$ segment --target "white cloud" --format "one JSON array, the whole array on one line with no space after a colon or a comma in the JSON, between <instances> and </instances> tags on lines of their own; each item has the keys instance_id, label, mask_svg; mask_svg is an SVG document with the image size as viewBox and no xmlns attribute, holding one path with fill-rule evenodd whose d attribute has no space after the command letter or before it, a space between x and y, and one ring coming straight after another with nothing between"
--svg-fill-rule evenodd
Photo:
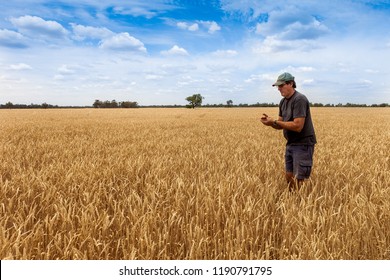
<instances>
[{"instance_id":1,"label":"white cloud","mask_svg":"<svg viewBox=\"0 0 390 280\"><path fill-rule=\"evenodd\" d=\"M298 67L298 71L305 72L310 72L315 71L315 68L314 67L306 66L301 66L303 67Z\"/></svg>"},{"instance_id":2,"label":"white cloud","mask_svg":"<svg viewBox=\"0 0 390 280\"><path fill-rule=\"evenodd\" d=\"M28 36L34 37L39 36L37 37L56 38L64 38L67 36L68 32L62 25L55 21L47 21L39 17L35 16L31 16L27 15L28 16L21 16L23 17L13 18L13 16L10 20L13 25L23 34L30 35Z\"/></svg>"},{"instance_id":3,"label":"white cloud","mask_svg":"<svg viewBox=\"0 0 390 280\"><path fill-rule=\"evenodd\" d=\"M208 33L212 34L216 32L216 31L220 31L221 29L221 27L214 21L200 21L200 22L204 27L208 29Z\"/></svg>"},{"instance_id":4,"label":"white cloud","mask_svg":"<svg viewBox=\"0 0 390 280\"><path fill-rule=\"evenodd\" d=\"M213 55L221 57L233 57L238 55L238 52L235 50L218 50L214 52L213 51Z\"/></svg>"},{"instance_id":5,"label":"white cloud","mask_svg":"<svg viewBox=\"0 0 390 280\"><path fill-rule=\"evenodd\" d=\"M114 12L115 12L122 15L131 15L137 17L141 16L145 17L149 19L154 17L158 14L157 13L152 11L149 9L139 6L134 6L132 7L127 8L121 7L116 7L114 8Z\"/></svg>"},{"instance_id":6,"label":"white cloud","mask_svg":"<svg viewBox=\"0 0 390 280\"><path fill-rule=\"evenodd\" d=\"M5 29L1 30L0 31L0 45L11 48L24 48L28 47L27 40L28 39L21 34L17 32Z\"/></svg>"},{"instance_id":7,"label":"white cloud","mask_svg":"<svg viewBox=\"0 0 390 280\"><path fill-rule=\"evenodd\" d=\"M59 81L64 80L65 76L60 74L55 74L57 75L54 75L53 79L57 81Z\"/></svg>"},{"instance_id":8,"label":"white cloud","mask_svg":"<svg viewBox=\"0 0 390 280\"><path fill-rule=\"evenodd\" d=\"M144 17L150 19L167 12L173 10L177 9L177 7L173 1L164 1L159 0L155 1L135 0L128 1L118 0L113 1L93 1L93 5L99 5L101 10L103 10L112 7L114 4L113 12L117 14L124 15L129 15L135 17Z\"/></svg>"},{"instance_id":9,"label":"white cloud","mask_svg":"<svg viewBox=\"0 0 390 280\"><path fill-rule=\"evenodd\" d=\"M24 63L20 63L16 64L13 64L9 66L9 69L12 70L17 70L15 71L24 70L30 70L33 68L29 65Z\"/></svg>"},{"instance_id":10,"label":"white cloud","mask_svg":"<svg viewBox=\"0 0 390 280\"><path fill-rule=\"evenodd\" d=\"M71 23L72 29L73 27L74 38L77 40L83 40L88 38L93 39L102 39L110 37L114 35L114 32L104 27L102 28L95 27L89 26L85 26L77 24Z\"/></svg>"},{"instance_id":11,"label":"white cloud","mask_svg":"<svg viewBox=\"0 0 390 280\"><path fill-rule=\"evenodd\" d=\"M66 65L62 65L59 69L58 67L58 72L62 75L70 75L75 73L75 70L70 67L71 66Z\"/></svg>"},{"instance_id":12,"label":"white cloud","mask_svg":"<svg viewBox=\"0 0 390 280\"><path fill-rule=\"evenodd\" d=\"M149 74L145 76L145 79L148 80L160 80L164 77L160 75Z\"/></svg>"},{"instance_id":13,"label":"white cloud","mask_svg":"<svg viewBox=\"0 0 390 280\"><path fill-rule=\"evenodd\" d=\"M313 79L306 79L302 81L302 85L305 86L306 85L310 85L315 84L315 80Z\"/></svg>"},{"instance_id":14,"label":"white cloud","mask_svg":"<svg viewBox=\"0 0 390 280\"><path fill-rule=\"evenodd\" d=\"M221 30L221 28L216 22L212 22L210 25L209 29L209 33L215 33L213 32L217 31Z\"/></svg>"},{"instance_id":15,"label":"white cloud","mask_svg":"<svg viewBox=\"0 0 390 280\"><path fill-rule=\"evenodd\" d=\"M254 74L249 77L249 78L245 80L246 83L250 83L258 81L274 81L275 78L269 74L264 74L254 75Z\"/></svg>"},{"instance_id":16,"label":"white cloud","mask_svg":"<svg viewBox=\"0 0 390 280\"><path fill-rule=\"evenodd\" d=\"M219 64L218 62L211 64L206 64L207 68L211 70L211 73L209 74L215 75L213 74L222 75L230 74L233 72L237 69L237 66L235 62L226 63L222 61L221 60ZM212 62L214 62L213 60Z\"/></svg>"},{"instance_id":17,"label":"white cloud","mask_svg":"<svg viewBox=\"0 0 390 280\"><path fill-rule=\"evenodd\" d=\"M198 23L188 24L190 23L184 22L178 22L177 25L180 29L192 31L197 31L199 30L199 26Z\"/></svg>"},{"instance_id":18,"label":"white cloud","mask_svg":"<svg viewBox=\"0 0 390 280\"><path fill-rule=\"evenodd\" d=\"M372 86L373 85L373 81L365 79L363 79L359 81L358 80L357 84L353 85L356 86L358 88L368 88Z\"/></svg>"},{"instance_id":19,"label":"white cloud","mask_svg":"<svg viewBox=\"0 0 390 280\"><path fill-rule=\"evenodd\" d=\"M184 77L183 75L179 81L177 81L177 86L180 87L186 87L195 85L199 83L203 82L203 80L194 78L190 75L185 75Z\"/></svg>"},{"instance_id":20,"label":"white cloud","mask_svg":"<svg viewBox=\"0 0 390 280\"><path fill-rule=\"evenodd\" d=\"M173 64L172 62L169 64L163 64L161 67L161 68L166 74L171 76L179 74L186 74L191 72L196 71L197 67L195 65L191 64L187 64L183 65L179 64Z\"/></svg>"},{"instance_id":21,"label":"white cloud","mask_svg":"<svg viewBox=\"0 0 390 280\"><path fill-rule=\"evenodd\" d=\"M328 33L329 29L325 26L317 21L318 20L313 19L313 21L307 24L304 24L298 21L291 24L285 27L283 31L279 33L278 38L284 40L300 40L304 39L309 40L313 40L318 38Z\"/></svg>"},{"instance_id":22,"label":"white cloud","mask_svg":"<svg viewBox=\"0 0 390 280\"><path fill-rule=\"evenodd\" d=\"M175 25L177 25L177 27L181 28L179 29L184 29L184 30L188 28L188 24L185 22L179 22Z\"/></svg>"},{"instance_id":23,"label":"white cloud","mask_svg":"<svg viewBox=\"0 0 390 280\"><path fill-rule=\"evenodd\" d=\"M290 50L309 51L319 48L320 46L317 42L318 39L330 33L329 28L314 17L297 8L292 7L291 9L276 10L270 12L268 20L257 24L255 33L264 37L264 45L258 50L263 53L278 52Z\"/></svg>"},{"instance_id":24,"label":"white cloud","mask_svg":"<svg viewBox=\"0 0 390 280\"><path fill-rule=\"evenodd\" d=\"M175 45L169 50L160 52L164 55L188 55L188 53L185 49L180 47L176 45Z\"/></svg>"},{"instance_id":25,"label":"white cloud","mask_svg":"<svg viewBox=\"0 0 390 280\"><path fill-rule=\"evenodd\" d=\"M273 10L268 13L268 20L257 24L256 33L265 36L277 36L281 39L291 40L304 39L314 39L327 32L328 28L313 16L309 13L305 12L305 9L301 9L293 6L288 9L281 9Z\"/></svg>"},{"instance_id":26,"label":"white cloud","mask_svg":"<svg viewBox=\"0 0 390 280\"><path fill-rule=\"evenodd\" d=\"M133 37L129 35L129 33L125 32L124 33L120 33L108 38L103 39L100 43L100 47L104 49L118 50L129 51L136 51L146 53L147 51L143 43L139 40Z\"/></svg>"},{"instance_id":27,"label":"white cloud","mask_svg":"<svg viewBox=\"0 0 390 280\"><path fill-rule=\"evenodd\" d=\"M267 36L264 40L253 47L253 53L273 53L287 51L291 51L298 52L296 51L304 52L308 52L316 49L320 49L322 47L317 41L304 39L305 40L297 40L287 41L281 40L276 36Z\"/></svg>"},{"instance_id":28,"label":"white cloud","mask_svg":"<svg viewBox=\"0 0 390 280\"><path fill-rule=\"evenodd\" d=\"M199 25L196 23L193 24L188 27L189 32L190 31L198 31L199 29Z\"/></svg>"},{"instance_id":29,"label":"white cloud","mask_svg":"<svg viewBox=\"0 0 390 280\"><path fill-rule=\"evenodd\" d=\"M295 72L293 73L297 72L301 73L308 72L312 72L317 70L314 67L310 66L297 66L299 67L289 65L285 68L280 71L283 72L291 72L289 73Z\"/></svg>"},{"instance_id":30,"label":"white cloud","mask_svg":"<svg viewBox=\"0 0 390 280\"><path fill-rule=\"evenodd\" d=\"M208 33L212 34L216 32L217 31L221 30L221 27L214 21L196 21L195 23L181 22L177 22L176 25L179 28L184 30L195 31L199 31L200 29L200 25L204 28L202 29L206 29Z\"/></svg>"}]
</instances>

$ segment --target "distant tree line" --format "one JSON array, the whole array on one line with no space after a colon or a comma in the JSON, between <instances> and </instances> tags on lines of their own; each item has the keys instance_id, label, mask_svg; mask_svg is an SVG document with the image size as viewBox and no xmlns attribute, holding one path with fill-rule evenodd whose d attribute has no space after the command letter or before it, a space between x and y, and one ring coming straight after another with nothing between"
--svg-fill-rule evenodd
<instances>
[{"instance_id":1,"label":"distant tree line","mask_svg":"<svg viewBox=\"0 0 390 280\"><path fill-rule=\"evenodd\" d=\"M45 109L52 108L59 108L59 106L57 105L53 105L45 103L39 104L34 104L32 103L28 105L24 104L13 104L12 102L8 102L5 104L0 104L0 109L11 109L13 108L18 109L22 109L41 108Z\"/></svg>"},{"instance_id":2,"label":"distant tree line","mask_svg":"<svg viewBox=\"0 0 390 280\"><path fill-rule=\"evenodd\" d=\"M115 100L110 101L106 100L106 101L95 100L94 104L93 102L93 107L96 108L135 108L139 107L137 102L130 101L126 101L118 102Z\"/></svg>"},{"instance_id":3,"label":"distant tree line","mask_svg":"<svg viewBox=\"0 0 390 280\"><path fill-rule=\"evenodd\" d=\"M52 105L47 103L37 104L32 103L28 105L24 104L13 104L12 102L8 102L5 104L0 104L0 109L39 109L66 108L92 108L90 107L99 108L166 108L194 108L200 106L209 108L230 107L278 107L278 104L272 103L265 103L245 104L247 103L233 104L233 100L228 100L224 105L223 103L217 104L208 104L202 105L202 100L205 98L197 96L197 97L193 99L187 100L191 104L183 105L152 105L140 106L137 102L131 101L126 101L118 102L114 100L110 101L105 101L95 100L92 106L64 106ZM372 105L349 103L343 104L341 103L335 104L309 103L313 107L390 107L389 103L372 104Z\"/></svg>"},{"instance_id":4,"label":"distant tree line","mask_svg":"<svg viewBox=\"0 0 390 280\"><path fill-rule=\"evenodd\" d=\"M232 100L228 100L226 104L221 103L219 104L206 104L201 107L205 107L211 108L216 107L229 107L227 108L234 107L278 107L278 104L270 103L262 103L256 102L258 103L252 104L242 103L234 105Z\"/></svg>"},{"instance_id":5,"label":"distant tree line","mask_svg":"<svg viewBox=\"0 0 390 280\"><path fill-rule=\"evenodd\" d=\"M319 103L311 103L309 104L313 107L389 107L390 105L387 103L375 104L369 105L363 104L347 103L345 104L339 103L335 105L336 104L328 104L330 103L323 105L325 104Z\"/></svg>"},{"instance_id":6,"label":"distant tree line","mask_svg":"<svg viewBox=\"0 0 390 280\"><path fill-rule=\"evenodd\" d=\"M335 105L336 104L309 103L311 107L390 107L389 103L373 104L372 105L360 104L349 103L343 104L339 103ZM222 104L223 103L217 104L206 104L201 106L204 107L278 107L279 105L280 104L270 103L261 103L257 102L259 103L251 104L241 103L237 105L233 105L232 103Z\"/></svg>"}]
</instances>

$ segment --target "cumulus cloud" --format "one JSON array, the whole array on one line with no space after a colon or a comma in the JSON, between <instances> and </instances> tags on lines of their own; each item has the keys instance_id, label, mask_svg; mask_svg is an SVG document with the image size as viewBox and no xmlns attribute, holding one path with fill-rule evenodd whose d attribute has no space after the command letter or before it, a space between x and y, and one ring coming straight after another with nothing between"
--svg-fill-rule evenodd
<instances>
[{"instance_id":1,"label":"cumulus cloud","mask_svg":"<svg viewBox=\"0 0 390 280\"><path fill-rule=\"evenodd\" d=\"M180 47L176 45L175 45L169 50L160 52L164 55L188 55L188 53L185 49Z\"/></svg>"},{"instance_id":2,"label":"cumulus cloud","mask_svg":"<svg viewBox=\"0 0 390 280\"><path fill-rule=\"evenodd\" d=\"M255 26L253 30L256 35L259 35L262 42L261 47L257 46L257 52L264 53L280 52L289 50L310 51L314 49L318 49L321 45L318 40L331 33L331 28L327 26L328 21L323 16L319 16L322 12L325 5L321 3L316 3L309 6L306 2L299 2L287 0L282 6L277 2L266 1L265 3L252 0L244 1L222 0L221 3L223 9L228 13L235 15L241 15L243 20L246 20Z\"/></svg>"},{"instance_id":3,"label":"cumulus cloud","mask_svg":"<svg viewBox=\"0 0 390 280\"><path fill-rule=\"evenodd\" d=\"M328 31L329 31L327 27L319 23L318 21L314 20L314 21L308 24L303 24L300 22L296 22L286 27L284 31L279 34L279 38L283 40L299 40L304 39L313 40L318 38L328 33Z\"/></svg>"},{"instance_id":4,"label":"cumulus cloud","mask_svg":"<svg viewBox=\"0 0 390 280\"><path fill-rule=\"evenodd\" d=\"M199 25L197 23L191 24L184 22L178 22L177 25L180 29L192 31L198 31L199 29Z\"/></svg>"},{"instance_id":5,"label":"cumulus cloud","mask_svg":"<svg viewBox=\"0 0 390 280\"><path fill-rule=\"evenodd\" d=\"M287 9L270 11L268 14L268 20L257 24L256 33L265 36L270 36L278 34L282 34L286 33L286 37L290 36L295 39L295 38L299 38L310 39L313 35L310 33L314 33L316 37L318 32L323 32L328 29L322 24L313 15L307 14L303 9L293 8Z\"/></svg>"},{"instance_id":6,"label":"cumulus cloud","mask_svg":"<svg viewBox=\"0 0 390 280\"><path fill-rule=\"evenodd\" d=\"M71 23L72 29L73 29L74 37L77 40L92 39L98 39L102 40L102 39L110 37L114 35L114 32L104 27L103 28L97 27L87 26Z\"/></svg>"},{"instance_id":7,"label":"cumulus cloud","mask_svg":"<svg viewBox=\"0 0 390 280\"><path fill-rule=\"evenodd\" d=\"M148 51L147 50L144 45L141 41L135 38L128 33L126 32L122 32L124 33L115 34L114 36L107 38L103 39L100 43L100 47L103 49L119 50L126 51L134 51L146 53Z\"/></svg>"},{"instance_id":8,"label":"cumulus cloud","mask_svg":"<svg viewBox=\"0 0 390 280\"><path fill-rule=\"evenodd\" d=\"M79 41L90 40L99 40L98 46L103 49L107 49L121 51L126 51L147 52L146 48L142 42L128 33L127 32L119 33L115 33L107 28L105 27L98 27L86 26L72 23L71 25L72 27L74 36L73 37L74 39Z\"/></svg>"},{"instance_id":9,"label":"cumulus cloud","mask_svg":"<svg viewBox=\"0 0 390 280\"><path fill-rule=\"evenodd\" d=\"M21 34L17 32L5 29L1 30L0 31L0 45L11 48L27 48L28 46L27 42L27 38L25 37Z\"/></svg>"},{"instance_id":10,"label":"cumulus cloud","mask_svg":"<svg viewBox=\"0 0 390 280\"><path fill-rule=\"evenodd\" d=\"M209 33L212 34L216 32L216 31L220 31L221 29L221 27L214 21L200 21L201 24L206 28L207 28Z\"/></svg>"},{"instance_id":11,"label":"cumulus cloud","mask_svg":"<svg viewBox=\"0 0 390 280\"><path fill-rule=\"evenodd\" d=\"M286 51L301 51L306 52L321 48L321 45L317 42L313 40L309 40L305 39L299 40L287 41L279 39L277 36L269 36L261 42L253 47L253 53L272 53Z\"/></svg>"},{"instance_id":12,"label":"cumulus cloud","mask_svg":"<svg viewBox=\"0 0 390 280\"><path fill-rule=\"evenodd\" d=\"M64 38L67 36L68 32L62 25L55 21L47 21L39 17L26 15L21 17L15 18L10 19L11 23L17 28L20 33L33 37L59 38Z\"/></svg>"},{"instance_id":13,"label":"cumulus cloud","mask_svg":"<svg viewBox=\"0 0 390 280\"><path fill-rule=\"evenodd\" d=\"M214 21L196 21L195 23L183 22L177 22L176 25L179 28L184 30L193 31L199 31L201 30L200 26L202 26L202 30L207 30L208 33L212 34L216 32L217 31L221 30L221 27Z\"/></svg>"},{"instance_id":14,"label":"cumulus cloud","mask_svg":"<svg viewBox=\"0 0 390 280\"><path fill-rule=\"evenodd\" d=\"M24 63L19 63L17 64L11 64L9 67L10 70L14 70L18 71L25 70L30 70L33 68L29 65Z\"/></svg>"},{"instance_id":15,"label":"cumulus cloud","mask_svg":"<svg viewBox=\"0 0 390 280\"><path fill-rule=\"evenodd\" d=\"M313 16L306 15L301 12L296 10L292 12L288 9L283 11L275 11L270 13L268 21L257 24L256 31L257 34L264 36L264 43L261 52L276 52L294 49L298 49L302 51L307 51L318 48L316 40L330 32L328 28Z\"/></svg>"}]
</instances>

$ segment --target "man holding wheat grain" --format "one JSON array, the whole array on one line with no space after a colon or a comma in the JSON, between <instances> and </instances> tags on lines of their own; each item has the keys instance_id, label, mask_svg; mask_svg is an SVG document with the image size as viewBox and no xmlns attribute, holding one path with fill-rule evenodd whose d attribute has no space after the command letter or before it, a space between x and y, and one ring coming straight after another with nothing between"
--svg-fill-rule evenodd
<instances>
[{"instance_id":1,"label":"man holding wheat grain","mask_svg":"<svg viewBox=\"0 0 390 280\"><path fill-rule=\"evenodd\" d=\"M274 119L266 114L263 114L261 121L264 125L273 127L275 129L283 129L283 134L287 141L285 155L285 174L290 192L300 188L304 180L310 177L313 161L314 146L316 143L316 138L314 128L311 117L309 102L306 96L295 90L296 84L293 76L289 73L282 73L277 80L272 86L277 86L279 91L283 97L279 105L279 115L278 119Z\"/></svg>"}]
</instances>

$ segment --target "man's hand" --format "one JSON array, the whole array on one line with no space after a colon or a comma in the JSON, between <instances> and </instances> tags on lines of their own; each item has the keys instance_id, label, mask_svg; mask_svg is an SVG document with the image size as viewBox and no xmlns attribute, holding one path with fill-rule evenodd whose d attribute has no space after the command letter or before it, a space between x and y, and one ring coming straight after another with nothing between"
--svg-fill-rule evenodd
<instances>
[{"instance_id":1,"label":"man's hand","mask_svg":"<svg viewBox=\"0 0 390 280\"><path fill-rule=\"evenodd\" d=\"M274 122L274 119L270 117L266 114L263 114L263 115L260 120L261 120L262 123L267 126L272 126Z\"/></svg>"}]
</instances>

